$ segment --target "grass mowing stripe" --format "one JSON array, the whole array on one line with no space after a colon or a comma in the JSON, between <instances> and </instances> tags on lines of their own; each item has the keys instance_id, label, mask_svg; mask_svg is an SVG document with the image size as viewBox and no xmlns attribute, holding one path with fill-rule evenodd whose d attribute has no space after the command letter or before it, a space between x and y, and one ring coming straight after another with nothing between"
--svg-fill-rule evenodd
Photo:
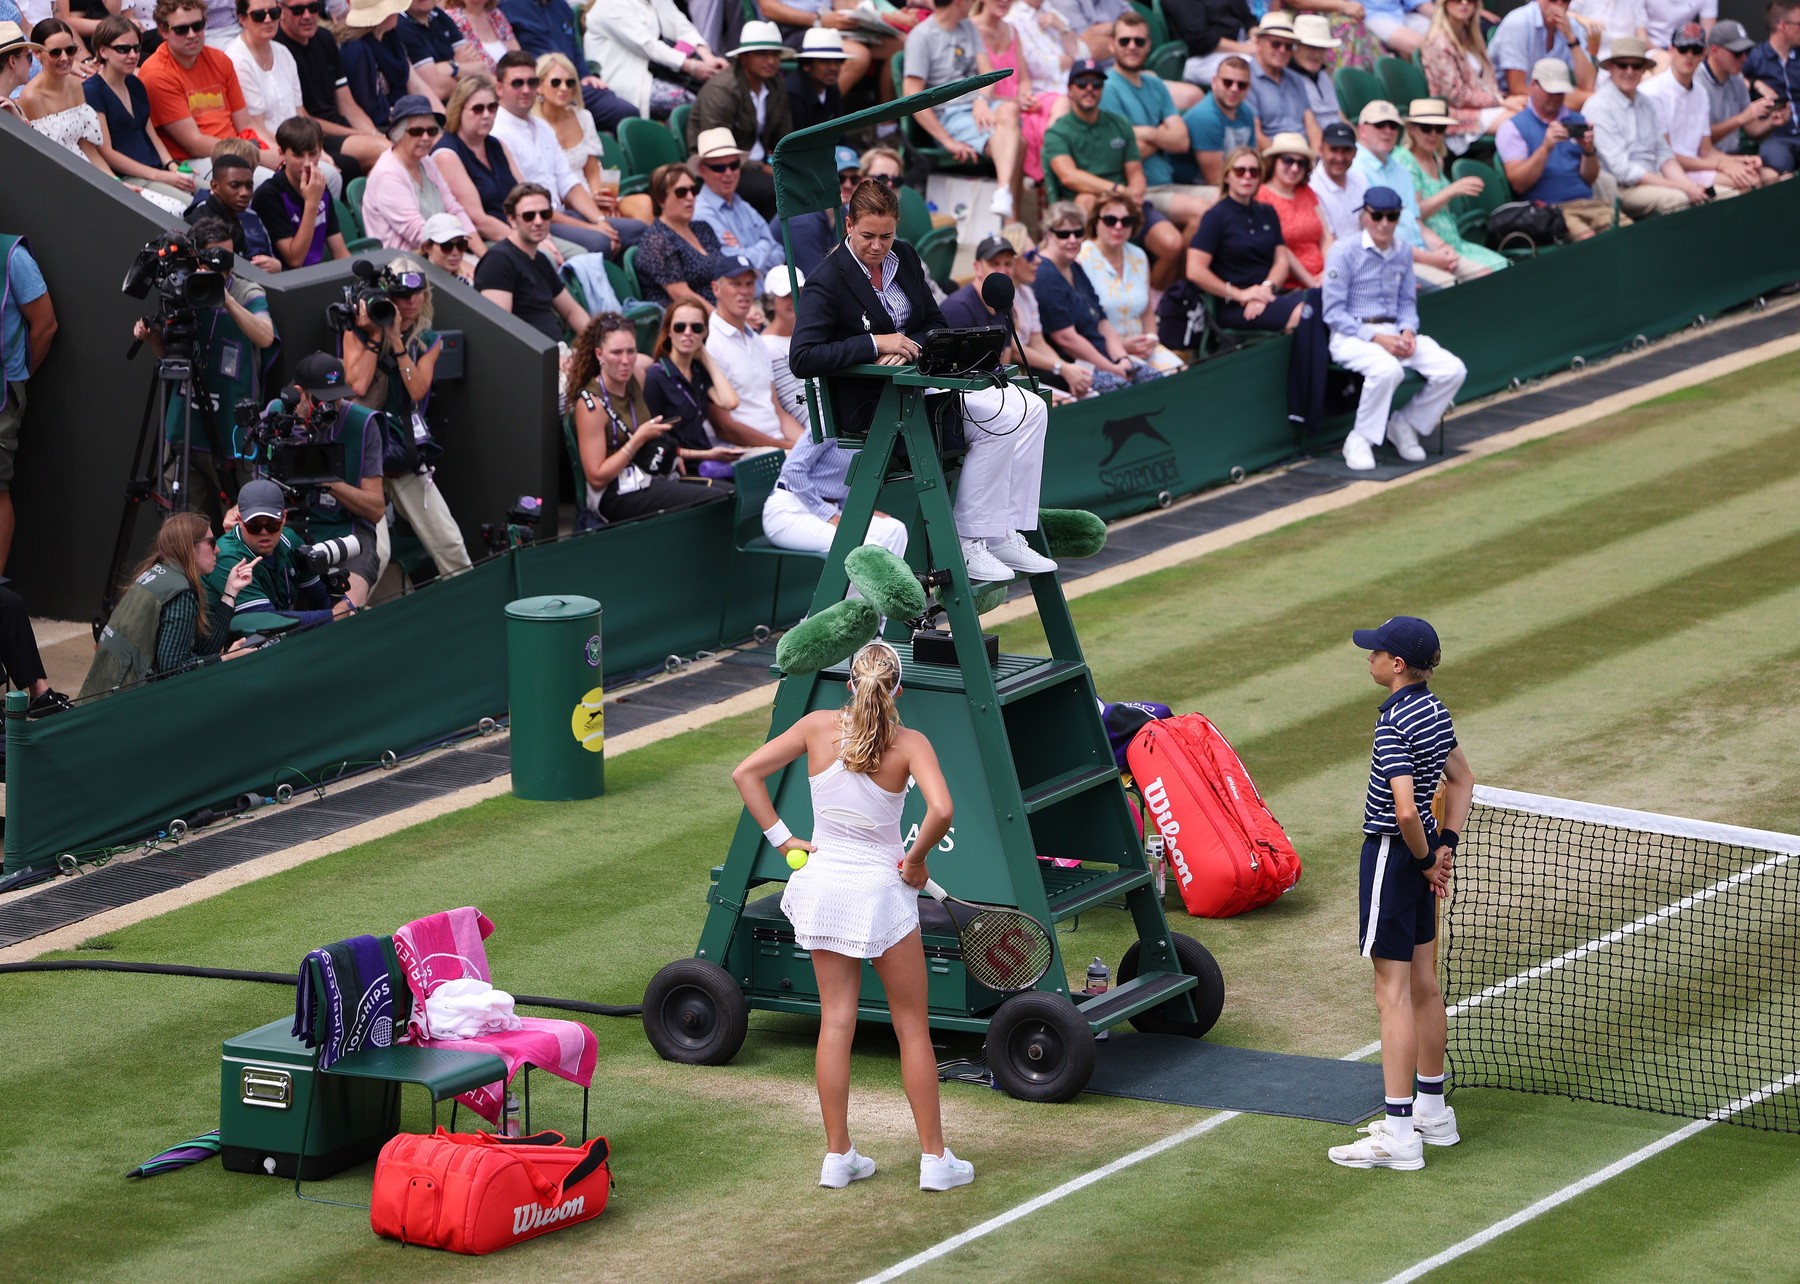
<instances>
[{"instance_id":1,"label":"grass mowing stripe","mask_svg":"<svg viewBox=\"0 0 1800 1284\"><path fill-rule=\"evenodd\" d=\"M1624 1157L1587 1177L1566 1186L1503 1220L1390 1278L1386 1284L1407 1284L1481 1247L1703 1131L1779 1093L1800 1085L1800 1070L1765 1084L1760 1088Z\"/></svg>"}]
</instances>

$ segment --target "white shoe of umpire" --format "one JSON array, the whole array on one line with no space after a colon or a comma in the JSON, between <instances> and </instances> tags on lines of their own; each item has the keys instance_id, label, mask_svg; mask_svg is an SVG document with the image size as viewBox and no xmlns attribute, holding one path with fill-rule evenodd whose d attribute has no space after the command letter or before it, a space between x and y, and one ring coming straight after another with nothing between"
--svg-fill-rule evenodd
<instances>
[{"instance_id":1,"label":"white shoe of umpire","mask_svg":"<svg viewBox=\"0 0 1800 1284\"><path fill-rule=\"evenodd\" d=\"M941 1157L922 1153L920 1164L920 1189L926 1191L944 1191L972 1183L974 1176L974 1169L971 1162L959 1159L946 1147Z\"/></svg>"},{"instance_id":2,"label":"white shoe of umpire","mask_svg":"<svg viewBox=\"0 0 1800 1284\"><path fill-rule=\"evenodd\" d=\"M1384 1121L1379 1120L1362 1129L1367 1135L1364 1139L1346 1145L1330 1147L1328 1156L1332 1162L1341 1166L1363 1169L1384 1168L1403 1170L1418 1170L1424 1167L1422 1137L1417 1133L1403 1142L1388 1133Z\"/></svg>"},{"instance_id":3,"label":"white shoe of umpire","mask_svg":"<svg viewBox=\"0 0 1800 1284\"><path fill-rule=\"evenodd\" d=\"M1345 439L1342 450L1346 466L1355 471L1364 471L1373 470L1376 466L1372 448L1366 439L1353 432Z\"/></svg>"},{"instance_id":4,"label":"white shoe of umpire","mask_svg":"<svg viewBox=\"0 0 1800 1284\"><path fill-rule=\"evenodd\" d=\"M1387 438L1394 446L1402 459L1408 462L1423 462L1426 458L1426 453L1420 443L1418 435L1409 423L1399 418L1390 419L1387 428Z\"/></svg>"},{"instance_id":5,"label":"white shoe of umpire","mask_svg":"<svg viewBox=\"0 0 1800 1284\"><path fill-rule=\"evenodd\" d=\"M1015 572L996 557L990 550L985 540L974 538L961 538L959 542L969 578L974 582L1003 583L1015 578Z\"/></svg>"},{"instance_id":6,"label":"white shoe of umpire","mask_svg":"<svg viewBox=\"0 0 1800 1284\"><path fill-rule=\"evenodd\" d=\"M1039 554L1029 546L1020 533L1015 531L999 539L987 541L988 550L996 560L1015 571L1026 574L1042 574L1056 571L1059 567L1056 562Z\"/></svg>"},{"instance_id":7,"label":"white shoe of umpire","mask_svg":"<svg viewBox=\"0 0 1800 1284\"><path fill-rule=\"evenodd\" d=\"M1414 1113L1414 1130L1426 1144L1438 1146L1450 1146L1458 1144L1460 1140L1454 1108L1446 1106L1443 1114L1430 1118Z\"/></svg>"},{"instance_id":8,"label":"white shoe of umpire","mask_svg":"<svg viewBox=\"0 0 1800 1284\"><path fill-rule=\"evenodd\" d=\"M860 1155L853 1146L843 1154L827 1153L823 1162L819 1183L823 1187L840 1189L852 1182L865 1179L874 1175L876 1171L875 1161Z\"/></svg>"},{"instance_id":9,"label":"white shoe of umpire","mask_svg":"<svg viewBox=\"0 0 1800 1284\"><path fill-rule=\"evenodd\" d=\"M990 201L989 212L1006 221L1011 221L1015 213L1014 204L1011 190L1003 185L997 189Z\"/></svg>"}]
</instances>

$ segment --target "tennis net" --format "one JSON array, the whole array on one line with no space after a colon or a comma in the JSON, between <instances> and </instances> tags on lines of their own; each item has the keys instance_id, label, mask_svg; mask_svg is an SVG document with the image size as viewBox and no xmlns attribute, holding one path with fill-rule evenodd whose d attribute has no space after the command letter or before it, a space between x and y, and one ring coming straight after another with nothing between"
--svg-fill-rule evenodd
<instances>
[{"instance_id":1,"label":"tennis net","mask_svg":"<svg viewBox=\"0 0 1800 1284\"><path fill-rule=\"evenodd\" d=\"M1800 837L1480 787L1457 854L1455 892L1444 917L1443 945L1452 1083L1554 1094L1700 1119L1728 1107L1731 1123L1800 1133L1800 1092L1791 1087L1800 1068Z\"/></svg>"}]
</instances>

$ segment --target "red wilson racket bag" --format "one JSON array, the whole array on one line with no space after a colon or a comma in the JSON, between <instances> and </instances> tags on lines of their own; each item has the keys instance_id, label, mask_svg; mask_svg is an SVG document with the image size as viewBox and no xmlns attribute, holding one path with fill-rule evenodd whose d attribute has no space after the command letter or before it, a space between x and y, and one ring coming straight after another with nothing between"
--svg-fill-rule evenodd
<instances>
[{"instance_id":1,"label":"red wilson racket bag","mask_svg":"<svg viewBox=\"0 0 1800 1284\"><path fill-rule=\"evenodd\" d=\"M433 1135L399 1134L386 1143L378 1156L370 1212L371 1227L377 1234L400 1241L467 1254L483 1254L596 1217L606 1206L611 1186L607 1141L597 1137L578 1147L566 1146L562 1134L549 1132L513 1138L477 1133L450 1133L440 1126Z\"/></svg>"},{"instance_id":2,"label":"red wilson racket bag","mask_svg":"<svg viewBox=\"0 0 1800 1284\"><path fill-rule=\"evenodd\" d=\"M1258 793L1240 759L1214 725L1201 714L1191 713L1147 724L1132 741L1126 753L1130 772L1144 800L1147 824L1153 821L1165 839L1169 870L1191 915L1216 918L1230 917L1268 903L1294 886L1301 873L1300 859L1281 826Z\"/></svg>"}]
</instances>

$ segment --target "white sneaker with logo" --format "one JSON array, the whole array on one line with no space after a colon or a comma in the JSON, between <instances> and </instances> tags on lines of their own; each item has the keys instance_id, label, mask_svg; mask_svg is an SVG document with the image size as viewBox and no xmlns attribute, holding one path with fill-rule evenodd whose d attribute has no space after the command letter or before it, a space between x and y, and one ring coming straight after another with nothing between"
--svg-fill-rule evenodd
<instances>
[{"instance_id":1,"label":"white sneaker with logo","mask_svg":"<svg viewBox=\"0 0 1800 1284\"><path fill-rule=\"evenodd\" d=\"M1376 466L1372 448L1368 441L1357 433L1352 433L1345 439L1342 450L1344 460L1347 467L1356 471L1364 471L1373 470Z\"/></svg>"},{"instance_id":2,"label":"white sneaker with logo","mask_svg":"<svg viewBox=\"0 0 1800 1284\"><path fill-rule=\"evenodd\" d=\"M971 1162L959 1159L946 1147L941 1157L922 1153L920 1164L920 1189L926 1191L944 1191L972 1183L974 1176L974 1169Z\"/></svg>"},{"instance_id":3,"label":"white sneaker with logo","mask_svg":"<svg viewBox=\"0 0 1800 1284\"><path fill-rule=\"evenodd\" d=\"M1424 1167L1422 1138L1417 1132L1409 1139L1402 1141L1389 1133L1382 1119L1359 1130L1367 1134L1364 1139L1346 1145L1330 1147L1328 1156L1332 1162L1341 1166L1361 1169L1388 1168L1400 1170L1418 1170Z\"/></svg>"},{"instance_id":4,"label":"white sneaker with logo","mask_svg":"<svg viewBox=\"0 0 1800 1284\"><path fill-rule=\"evenodd\" d=\"M876 1171L875 1161L860 1155L853 1146L843 1154L827 1153L823 1162L819 1183L823 1187L840 1189L852 1182L865 1179L874 1175Z\"/></svg>"},{"instance_id":5,"label":"white sneaker with logo","mask_svg":"<svg viewBox=\"0 0 1800 1284\"><path fill-rule=\"evenodd\" d=\"M1004 583L1016 578L1014 571L996 557L990 550L985 540L974 538L960 538L959 543L969 577L972 582Z\"/></svg>"},{"instance_id":6,"label":"white sneaker with logo","mask_svg":"<svg viewBox=\"0 0 1800 1284\"><path fill-rule=\"evenodd\" d=\"M1026 574L1041 574L1053 572L1059 568L1056 562L1039 554L1029 546L1021 534L1014 531L999 539L988 541L987 548L994 558L1013 570Z\"/></svg>"},{"instance_id":7,"label":"white sneaker with logo","mask_svg":"<svg viewBox=\"0 0 1800 1284\"><path fill-rule=\"evenodd\" d=\"M1426 453L1420 443L1418 435L1409 423L1399 418L1389 420L1387 428L1387 438L1394 446L1402 459L1409 462L1423 462L1426 458Z\"/></svg>"},{"instance_id":8,"label":"white sneaker with logo","mask_svg":"<svg viewBox=\"0 0 1800 1284\"><path fill-rule=\"evenodd\" d=\"M1450 1146L1458 1144L1460 1140L1454 1108L1446 1106L1442 1115L1431 1117L1420 1115L1415 1110L1414 1121L1415 1130L1426 1144L1438 1146Z\"/></svg>"}]
</instances>

